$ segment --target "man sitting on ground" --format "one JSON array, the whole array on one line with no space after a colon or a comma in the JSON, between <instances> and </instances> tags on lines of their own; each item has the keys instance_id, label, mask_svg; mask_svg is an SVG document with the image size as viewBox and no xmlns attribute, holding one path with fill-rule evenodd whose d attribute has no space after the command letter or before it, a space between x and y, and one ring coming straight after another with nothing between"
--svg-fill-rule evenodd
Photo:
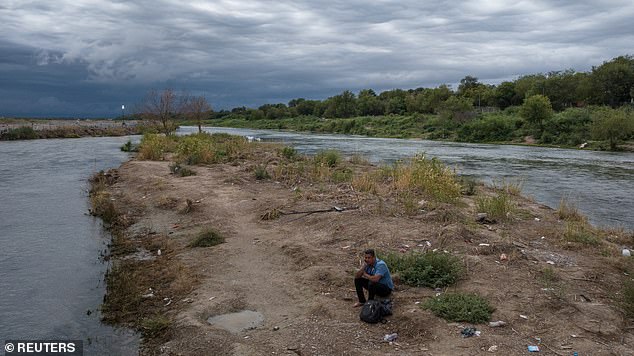
<instances>
[{"instance_id":1,"label":"man sitting on ground","mask_svg":"<svg viewBox=\"0 0 634 356\"><path fill-rule=\"evenodd\" d=\"M375 296L386 297L390 295L394 287L388 267L384 261L376 258L375 251L372 249L368 249L364 251L364 260L365 264L355 273L355 286L358 298L358 302L353 305L357 307L365 304L366 300L363 289L367 289L369 293L368 299L373 300Z\"/></svg>"}]
</instances>

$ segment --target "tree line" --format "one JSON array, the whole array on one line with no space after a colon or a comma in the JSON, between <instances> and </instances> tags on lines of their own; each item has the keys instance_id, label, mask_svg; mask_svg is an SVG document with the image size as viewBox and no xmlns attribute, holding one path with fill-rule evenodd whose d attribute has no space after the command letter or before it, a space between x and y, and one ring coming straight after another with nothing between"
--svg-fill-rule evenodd
<instances>
[{"instance_id":1,"label":"tree line","mask_svg":"<svg viewBox=\"0 0 634 356\"><path fill-rule=\"evenodd\" d=\"M241 120L251 122L240 126L302 129L308 131L318 131L405 137L418 137L476 142L514 141L527 136L534 138L537 143L575 145L590 139L606 140L612 150L620 140L628 139L634 134L634 118L632 111L634 96L634 56L624 55L605 62L587 72L576 72L572 69L527 75L495 85L482 83L475 76L466 75L455 90L444 84L434 88L396 89L376 93L373 89L363 89L356 94L349 90L323 100L293 99L287 103L265 104L257 108L240 107L214 112L205 98L176 93L172 90L151 91L137 110L138 117L154 122L161 132L169 134L175 130L179 121L184 120L197 125L200 132L204 121L214 119L213 123ZM341 122L316 122L324 119L341 119ZM394 131L400 126L404 134L385 133ZM373 131L372 127L377 125L385 126Z\"/></svg>"}]
</instances>

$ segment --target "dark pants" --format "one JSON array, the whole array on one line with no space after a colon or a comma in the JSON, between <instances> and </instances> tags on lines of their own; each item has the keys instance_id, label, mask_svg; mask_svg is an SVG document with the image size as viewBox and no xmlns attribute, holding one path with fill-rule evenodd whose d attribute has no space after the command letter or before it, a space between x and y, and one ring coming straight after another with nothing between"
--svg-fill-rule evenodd
<instances>
[{"instance_id":1,"label":"dark pants","mask_svg":"<svg viewBox=\"0 0 634 356\"><path fill-rule=\"evenodd\" d=\"M373 300L376 295L382 297L386 297L390 295L391 289L385 285L380 283L375 283L371 282L367 279L363 278L354 278L355 286L359 302L365 304L366 300L363 289L367 289L369 293L368 299Z\"/></svg>"}]
</instances>

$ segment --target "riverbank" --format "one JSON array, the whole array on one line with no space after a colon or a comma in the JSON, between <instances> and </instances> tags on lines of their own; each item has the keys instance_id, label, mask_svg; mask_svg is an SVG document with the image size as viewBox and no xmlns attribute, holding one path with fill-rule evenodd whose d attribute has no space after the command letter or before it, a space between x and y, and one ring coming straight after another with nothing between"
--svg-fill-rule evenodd
<instances>
[{"instance_id":1,"label":"riverbank","mask_svg":"<svg viewBox=\"0 0 634 356\"><path fill-rule=\"evenodd\" d=\"M438 141L501 144L580 149L601 151L614 150L607 141L592 139L588 110L571 109L558 114L546 124L543 132L524 123L522 119L513 113L482 113L480 117L465 122L451 120L433 114L372 116L345 118L333 118L327 119L311 116L271 119L251 119L238 114L232 114L215 119L204 121L204 125L222 127L283 130L300 132L345 134L372 137L434 140ZM634 127L633 117L629 116L630 123L622 128L629 133L625 142L620 140L615 150L634 152L634 141L629 126ZM195 125L195 122L185 121L181 125Z\"/></svg>"},{"instance_id":2,"label":"riverbank","mask_svg":"<svg viewBox=\"0 0 634 356\"><path fill-rule=\"evenodd\" d=\"M62 138L97 137L112 136L138 135L142 133L142 127L137 120L123 121L101 120L73 120L69 119L65 120L25 119L4 119L0 121L0 140L20 140L29 139Z\"/></svg>"},{"instance_id":3,"label":"riverbank","mask_svg":"<svg viewBox=\"0 0 634 356\"><path fill-rule=\"evenodd\" d=\"M625 287L634 269L632 259L621 256L621 245L633 245L632 232L595 230L569 206L556 211L523 198L512 184L500 185L504 192L464 181L457 193L450 173L437 172L446 179L430 188L411 187L415 175L407 175L407 170L391 170L370 165L360 157L342 158L333 153L307 158L297 156L291 148L239 141L231 147L222 135L224 156L211 155L206 165L184 167L195 171L195 175L181 177L171 159L184 159L183 153L154 157L159 161L131 160L104 179L97 206L105 206L117 231L113 248L114 268L108 279L108 294L104 308L107 321L133 326L145 332L145 354L234 354L238 355L285 354L471 354L495 348L501 354L525 354L527 345L539 345L546 353L628 354L634 341ZM439 253L457 257L463 270L458 282L436 290L405 283L406 275L391 266L399 281L394 296L394 313L386 324L370 325L359 322L351 278L364 248L375 247L380 254ZM461 338L460 331L471 323L445 321L421 306L440 295L469 291L485 298L495 309L490 320L504 320L508 325L498 328L477 324L481 337ZM226 325L210 325L208 318L245 310L262 313L263 323L252 329L231 332ZM211 247L191 247L193 241L211 230L225 242ZM384 335L397 332L397 343L382 342ZM425 172L435 169L432 162L420 158ZM483 208L490 214L476 221ZM502 213L490 207L501 202Z\"/></svg>"}]
</instances>

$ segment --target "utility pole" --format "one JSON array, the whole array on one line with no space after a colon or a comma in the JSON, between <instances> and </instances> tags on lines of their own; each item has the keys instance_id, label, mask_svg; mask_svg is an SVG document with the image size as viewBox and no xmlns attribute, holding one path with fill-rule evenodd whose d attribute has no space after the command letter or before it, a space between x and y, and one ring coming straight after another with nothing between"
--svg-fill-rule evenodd
<instances>
[{"instance_id":1,"label":"utility pole","mask_svg":"<svg viewBox=\"0 0 634 356\"><path fill-rule=\"evenodd\" d=\"M122 126L125 126L125 114L124 109L125 111L125 105L121 105L122 115Z\"/></svg>"}]
</instances>

